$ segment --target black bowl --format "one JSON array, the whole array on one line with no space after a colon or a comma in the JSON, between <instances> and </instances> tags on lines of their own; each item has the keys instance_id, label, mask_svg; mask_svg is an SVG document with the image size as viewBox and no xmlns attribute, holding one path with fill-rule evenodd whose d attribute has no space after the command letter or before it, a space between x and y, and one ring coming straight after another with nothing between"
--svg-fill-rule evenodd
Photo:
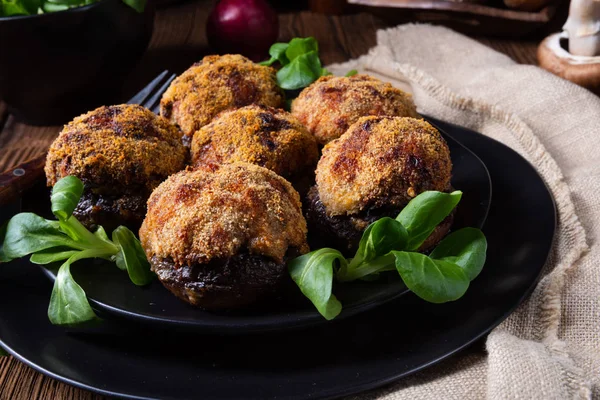
<instances>
[{"instance_id":1,"label":"black bowl","mask_svg":"<svg viewBox=\"0 0 600 400\"><path fill-rule=\"evenodd\" d=\"M138 13L120 0L103 0L91 5L54 13L0 18L0 98L8 105L9 111L19 119L27 123L39 125L61 124L84 112L100 105L113 103L117 98L124 79L145 51L152 33L154 16L153 2L151 0L143 13Z\"/></svg>"}]
</instances>

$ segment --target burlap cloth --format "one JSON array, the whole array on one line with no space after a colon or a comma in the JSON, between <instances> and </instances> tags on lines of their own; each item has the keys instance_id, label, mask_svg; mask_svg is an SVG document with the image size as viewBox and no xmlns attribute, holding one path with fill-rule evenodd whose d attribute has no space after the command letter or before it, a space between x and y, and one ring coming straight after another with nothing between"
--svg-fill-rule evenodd
<instances>
[{"instance_id":1,"label":"burlap cloth","mask_svg":"<svg viewBox=\"0 0 600 400\"><path fill-rule=\"evenodd\" d=\"M600 98L581 88L533 66L518 65L509 58L448 29L424 25L405 25L377 33L378 45L362 58L330 67L333 73L342 74L351 69L358 69L404 87L408 81L419 112L473 129L506 144L530 161L537 169L553 193L559 214L558 228L550 258L545 267L544 276L529 299L504 322L490 333L486 342L486 352L472 352L452 359L380 390L358 396L355 399L383 398L388 399L565 399L600 398L600 202Z\"/></svg>"}]
</instances>

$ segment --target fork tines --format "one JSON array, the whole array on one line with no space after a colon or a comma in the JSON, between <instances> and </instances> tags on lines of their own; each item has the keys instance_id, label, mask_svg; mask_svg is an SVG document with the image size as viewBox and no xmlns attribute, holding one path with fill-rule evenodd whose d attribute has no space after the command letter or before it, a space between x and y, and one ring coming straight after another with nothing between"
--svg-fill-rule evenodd
<instances>
[{"instance_id":1,"label":"fork tines","mask_svg":"<svg viewBox=\"0 0 600 400\"><path fill-rule=\"evenodd\" d=\"M176 76L175 74L169 74L169 70L165 70L160 74L139 92L130 99L127 103L130 104L139 104L149 109L155 113L158 113L160 100L162 95Z\"/></svg>"}]
</instances>

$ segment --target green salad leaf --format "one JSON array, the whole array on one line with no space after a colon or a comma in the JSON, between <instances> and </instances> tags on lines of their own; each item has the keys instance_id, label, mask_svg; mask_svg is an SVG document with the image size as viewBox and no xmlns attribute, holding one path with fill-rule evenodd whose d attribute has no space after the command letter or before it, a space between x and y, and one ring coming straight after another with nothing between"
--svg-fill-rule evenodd
<instances>
[{"instance_id":1,"label":"green salad leaf","mask_svg":"<svg viewBox=\"0 0 600 400\"><path fill-rule=\"evenodd\" d=\"M283 89L289 91L294 91L305 88L322 76L331 74L327 69L323 68L319 55L318 43L315 38L311 37L305 38L295 38L287 43L276 43L271 46L269 50L269 54L270 58L259 64L269 66L279 62L280 68L277 73L277 81L279 86ZM293 96L297 93L288 93L288 103L290 100L289 95Z\"/></svg>"},{"instance_id":2,"label":"green salad leaf","mask_svg":"<svg viewBox=\"0 0 600 400\"><path fill-rule=\"evenodd\" d=\"M342 305L332 293L333 273L335 261L345 265L346 260L339 251L332 249L324 248L296 258L288 264L288 269L291 276L302 292L315 306L321 315L329 320L335 318L341 311Z\"/></svg>"},{"instance_id":3,"label":"green salad leaf","mask_svg":"<svg viewBox=\"0 0 600 400\"><path fill-rule=\"evenodd\" d=\"M394 252L396 268L402 279L408 288L421 298L429 302L436 303L442 303L455 300L461 297L466 292L470 281L467 276L461 268L455 264L441 260L435 260L421 253L401 251L399 252Z\"/></svg>"},{"instance_id":4,"label":"green salad leaf","mask_svg":"<svg viewBox=\"0 0 600 400\"><path fill-rule=\"evenodd\" d=\"M127 271L132 282L140 287L148 284L154 279L154 275L150 269L150 265L147 259L144 251L139 241L131 230L123 226L119 226L112 232L112 241L119 246L120 250L116 255L115 261L118 267Z\"/></svg>"},{"instance_id":5,"label":"green salad leaf","mask_svg":"<svg viewBox=\"0 0 600 400\"><path fill-rule=\"evenodd\" d=\"M434 191L426 191L412 199L396 218L407 230L409 234L409 240L407 244L407 250L414 250L418 249L440 223L447 217L460 201L462 194L459 190L451 193L446 193Z\"/></svg>"},{"instance_id":6,"label":"green salad leaf","mask_svg":"<svg viewBox=\"0 0 600 400\"><path fill-rule=\"evenodd\" d=\"M470 280L475 279L479 274L483 268L486 259L487 245L487 241L481 230L474 228L464 228L450 234L440 242L430 255L431 259L447 261L457 265L462 268Z\"/></svg>"},{"instance_id":7,"label":"green salad leaf","mask_svg":"<svg viewBox=\"0 0 600 400\"><path fill-rule=\"evenodd\" d=\"M319 312L328 320L341 313L341 305L332 292L332 281L348 282L359 279L368 281L377 279L378 274L387 271L396 271L409 289L423 300L434 303L442 303L456 300L464 295L470 283L481 271L485 262L487 247L487 242L482 232L475 228L464 228L450 234L438 244L429 256L416 251L433 231L452 211L461 199L462 193L458 191L447 193L429 191L416 196L400 213L396 219L385 217L378 220L368 226L363 233L357 252L353 258L346 260L338 250L326 248L317 250L294 259L289 265L290 274L304 295L311 300ZM329 301L333 301L332 307L336 311L334 315L329 308Z\"/></svg>"},{"instance_id":8,"label":"green salad leaf","mask_svg":"<svg viewBox=\"0 0 600 400\"><path fill-rule=\"evenodd\" d=\"M384 217L367 226L359 243L359 246L355 256L350 263L351 268L357 266L361 263L369 262L377 257L385 255L391 251L405 248L408 240L408 232L402 224L392 218Z\"/></svg>"},{"instance_id":9,"label":"green salad leaf","mask_svg":"<svg viewBox=\"0 0 600 400\"><path fill-rule=\"evenodd\" d=\"M290 63L286 65L277 72L277 79L280 87L287 90L293 90L302 88L307 86L318 79L322 73L321 63L315 50L295 57Z\"/></svg>"},{"instance_id":10,"label":"green salad leaf","mask_svg":"<svg viewBox=\"0 0 600 400\"><path fill-rule=\"evenodd\" d=\"M6 17L24 15L35 15L41 13L49 13L63 11L92 4L100 0L0 0L0 17ZM129 6L139 13L143 12L146 6L147 0L122 0L124 4Z\"/></svg>"},{"instance_id":11,"label":"green salad leaf","mask_svg":"<svg viewBox=\"0 0 600 400\"><path fill-rule=\"evenodd\" d=\"M282 65L289 64L289 60L286 55L286 51L289 45L288 43L274 43L269 50L270 59L259 63L261 65L270 66L276 62L278 62Z\"/></svg>"},{"instance_id":12,"label":"green salad leaf","mask_svg":"<svg viewBox=\"0 0 600 400\"><path fill-rule=\"evenodd\" d=\"M137 285L144 285L150 283L154 276L139 241L130 230L122 226L115 229L110 240L102 226L92 233L80 223L73 214L83 192L83 184L77 177L69 176L58 181L53 188L51 198L51 208L58 221L47 220L33 213L21 213L12 217L0 231L0 261L5 262L31 254L30 262L37 264L47 264L63 261L58 271L53 289L48 312L48 317L53 324L70 326L90 321L96 318L83 290L74 280L70 271L71 265L78 260L90 258L100 258L116 262L117 266L127 271L132 282Z\"/></svg>"},{"instance_id":13,"label":"green salad leaf","mask_svg":"<svg viewBox=\"0 0 600 400\"><path fill-rule=\"evenodd\" d=\"M32 13L28 10L23 1L19 0L0 0L0 17L6 17L24 15L28 15Z\"/></svg>"},{"instance_id":14,"label":"green salad leaf","mask_svg":"<svg viewBox=\"0 0 600 400\"><path fill-rule=\"evenodd\" d=\"M7 223L2 242L2 252L0 261L7 262L34 253L44 250L61 246L83 250L81 245L69 237L59 231L59 224L55 221L50 221L32 213L20 213L11 218Z\"/></svg>"},{"instance_id":15,"label":"green salad leaf","mask_svg":"<svg viewBox=\"0 0 600 400\"><path fill-rule=\"evenodd\" d=\"M64 4L58 4L47 1L46 3L45 1L41 8L45 13L50 13L69 10L67 9L71 8L68 5Z\"/></svg>"},{"instance_id":16,"label":"green salad leaf","mask_svg":"<svg viewBox=\"0 0 600 400\"><path fill-rule=\"evenodd\" d=\"M64 263L60 267L56 276L48 310L48 316L51 323L57 325L72 326L89 321L97 318L94 312L89 304L85 293L81 287L76 283L71 274L70 269L71 264L79 259L95 257L91 250L84 250L73 255Z\"/></svg>"},{"instance_id":17,"label":"green salad leaf","mask_svg":"<svg viewBox=\"0 0 600 400\"><path fill-rule=\"evenodd\" d=\"M289 60L293 60L301 56L311 52L318 54L319 49L317 40L313 37L308 37L306 38L294 38L290 41L286 50L286 55Z\"/></svg>"},{"instance_id":18,"label":"green salad leaf","mask_svg":"<svg viewBox=\"0 0 600 400\"><path fill-rule=\"evenodd\" d=\"M74 176L68 176L56 182L51 195L51 208L54 215L61 219L66 220L72 215L84 191L84 186L81 180Z\"/></svg>"},{"instance_id":19,"label":"green salad leaf","mask_svg":"<svg viewBox=\"0 0 600 400\"><path fill-rule=\"evenodd\" d=\"M8 354L1 346L0 348L0 357L7 356L8 356Z\"/></svg>"},{"instance_id":20,"label":"green salad leaf","mask_svg":"<svg viewBox=\"0 0 600 400\"><path fill-rule=\"evenodd\" d=\"M139 13L142 13L145 9L147 2L147 0L122 0L125 4L132 8Z\"/></svg>"},{"instance_id":21,"label":"green salad leaf","mask_svg":"<svg viewBox=\"0 0 600 400\"><path fill-rule=\"evenodd\" d=\"M79 253L79 250L71 250L59 248L52 248L37 252L31 255L30 262L37 264L44 265L49 264L55 262L62 261L66 260L70 258L74 255Z\"/></svg>"}]
</instances>

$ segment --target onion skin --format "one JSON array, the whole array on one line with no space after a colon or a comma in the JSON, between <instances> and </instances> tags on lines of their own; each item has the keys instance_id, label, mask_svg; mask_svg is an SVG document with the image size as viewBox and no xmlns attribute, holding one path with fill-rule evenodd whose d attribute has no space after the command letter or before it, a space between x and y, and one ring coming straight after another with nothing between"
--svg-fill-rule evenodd
<instances>
[{"instance_id":1,"label":"onion skin","mask_svg":"<svg viewBox=\"0 0 600 400\"><path fill-rule=\"evenodd\" d=\"M277 40L279 32L279 24L277 14L265 0L223 0L218 2L208 18L206 26L207 37L212 48L222 54L241 54L255 61L260 61L268 58L268 51L271 45Z\"/></svg>"}]
</instances>

